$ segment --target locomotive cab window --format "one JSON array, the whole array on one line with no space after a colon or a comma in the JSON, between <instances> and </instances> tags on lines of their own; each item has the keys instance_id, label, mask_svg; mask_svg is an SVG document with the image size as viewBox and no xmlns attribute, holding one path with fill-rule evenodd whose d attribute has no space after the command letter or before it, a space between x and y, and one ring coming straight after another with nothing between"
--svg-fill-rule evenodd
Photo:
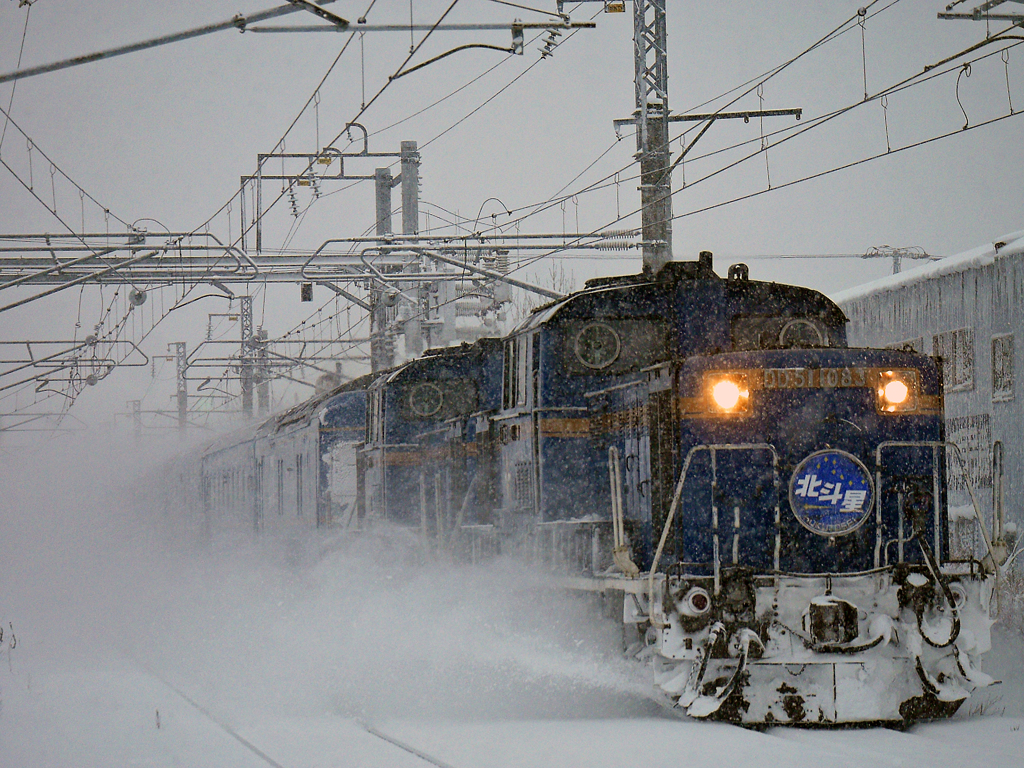
<instances>
[{"instance_id":1,"label":"locomotive cab window","mask_svg":"<svg viewBox=\"0 0 1024 768\"><path fill-rule=\"evenodd\" d=\"M807 317L755 317L736 317L732 324L732 334L733 348L739 350L806 348L830 347L830 338L829 327L819 319Z\"/></svg>"},{"instance_id":2,"label":"locomotive cab window","mask_svg":"<svg viewBox=\"0 0 1024 768\"><path fill-rule=\"evenodd\" d=\"M504 356L504 378L503 407L507 409L526 404L530 371L529 348L529 336L517 336L506 342Z\"/></svg>"}]
</instances>

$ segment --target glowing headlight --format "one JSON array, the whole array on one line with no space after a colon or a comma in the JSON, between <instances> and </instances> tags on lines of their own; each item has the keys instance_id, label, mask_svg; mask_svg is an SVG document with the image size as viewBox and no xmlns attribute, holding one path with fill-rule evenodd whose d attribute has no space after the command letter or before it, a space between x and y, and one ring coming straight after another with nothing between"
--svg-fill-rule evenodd
<instances>
[{"instance_id":1,"label":"glowing headlight","mask_svg":"<svg viewBox=\"0 0 1024 768\"><path fill-rule=\"evenodd\" d=\"M917 410L918 404L918 375L916 370L890 370L880 372L876 393L876 399L878 410L884 413L903 413Z\"/></svg>"},{"instance_id":2,"label":"glowing headlight","mask_svg":"<svg viewBox=\"0 0 1024 768\"><path fill-rule=\"evenodd\" d=\"M896 405L904 403L909 395L909 389L905 383L898 380L887 382L883 389L883 398L889 403Z\"/></svg>"},{"instance_id":3,"label":"glowing headlight","mask_svg":"<svg viewBox=\"0 0 1024 768\"><path fill-rule=\"evenodd\" d=\"M747 411L749 404L749 390L746 374L727 373L709 375L705 381L706 389L710 395L710 404L711 410L723 413L741 413Z\"/></svg>"},{"instance_id":4,"label":"glowing headlight","mask_svg":"<svg viewBox=\"0 0 1024 768\"><path fill-rule=\"evenodd\" d=\"M713 398L720 407L726 410L731 410L738 404L740 397L740 390L738 386L735 382L728 380L722 380L715 384L712 389Z\"/></svg>"}]
</instances>

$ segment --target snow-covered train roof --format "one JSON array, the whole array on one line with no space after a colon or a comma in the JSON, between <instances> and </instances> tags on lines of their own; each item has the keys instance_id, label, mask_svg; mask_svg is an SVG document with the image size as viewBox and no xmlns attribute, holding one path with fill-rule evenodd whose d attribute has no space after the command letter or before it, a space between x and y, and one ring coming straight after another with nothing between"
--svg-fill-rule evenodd
<instances>
[{"instance_id":1,"label":"snow-covered train roof","mask_svg":"<svg viewBox=\"0 0 1024 768\"><path fill-rule=\"evenodd\" d=\"M834 294L831 299L841 305L883 292L897 290L918 283L936 279L949 275L967 271L992 264L997 259L1024 254L1024 230L1007 235L992 242L953 256L919 266L894 275L884 277Z\"/></svg>"}]
</instances>

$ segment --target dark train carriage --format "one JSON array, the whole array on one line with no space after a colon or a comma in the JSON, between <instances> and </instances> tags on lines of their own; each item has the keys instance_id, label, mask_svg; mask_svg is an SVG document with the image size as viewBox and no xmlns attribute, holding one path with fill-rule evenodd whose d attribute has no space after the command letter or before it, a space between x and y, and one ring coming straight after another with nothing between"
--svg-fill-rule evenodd
<instances>
[{"instance_id":1,"label":"dark train carriage","mask_svg":"<svg viewBox=\"0 0 1024 768\"><path fill-rule=\"evenodd\" d=\"M363 442L366 419L366 389L373 379L372 375L359 378L304 402L267 421L259 428L255 449L255 517L258 529L325 528L335 524L346 526L357 524L357 480L355 468L355 452Z\"/></svg>"},{"instance_id":2,"label":"dark train carriage","mask_svg":"<svg viewBox=\"0 0 1024 768\"><path fill-rule=\"evenodd\" d=\"M675 479L673 493L650 507L623 505L636 531L650 514L654 536L634 548L651 579L653 606L649 614L661 658L679 662L678 673L661 678L662 687L693 715L751 722L860 722L948 716L968 697L970 688L993 682L972 666L988 648L988 607L992 588L991 565L949 563L941 376L935 359L911 351L800 347L691 356L651 370L647 384L634 386L637 406L648 414L658 393L669 393L675 413L671 437L659 441L660 460ZM665 418L646 421L648 437L667 429Z\"/></svg>"},{"instance_id":3,"label":"dark train carriage","mask_svg":"<svg viewBox=\"0 0 1024 768\"><path fill-rule=\"evenodd\" d=\"M701 314L700 335L674 351L671 360L587 394L596 473L604 466L604 491L614 520L614 569L624 574L617 584L626 593L623 616L636 624L658 656L659 686L692 715L752 723L789 722L847 723L943 716L952 714L973 688L992 681L972 666L988 648L988 603L992 588L991 565L949 563L941 373L934 359L908 351L847 349L843 315L836 305L812 290L746 281L744 269L732 268L729 280L699 280L677 306L676 324Z\"/></svg>"},{"instance_id":4,"label":"dark train carriage","mask_svg":"<svg viewBox=\"0 0 1024 768\"><path fill-rule=\"evenodd\" d=\"M337 524L348 525L356 522L356 494L355 449L364 442L366 387L373 377L363 377L302 403L262 423L221 438L203 451L199 464L199 482L209 530L272 532L322 528Z\"/></svg>"},{"instance_id":5,"label":"dark train carriage","mask_svg":"<svg viewBox=\"0 0 1024 768\"><path fill-rule=\"evenodd\" d=\"M425 527L428 519L436 520L440 508L447 517L467 474L463 459L466 452L459 447L464 441L466 418L475 413L496 408L500 388L501 357L496 339L482 339L473 344L429 351L425 356L378 377L370 387L366 445L361 451L364 503L368 515L405 525ZM461 466L452 469L442 459L458 454Z\"/></svg>"},{"instance_id":6,"label":"dark train carriage","mask_svg":"<svg viewBox=\"0 0 1024 768\"><path fill-rule=\"evenodd\" d=\"M622 618L655 661L657 685L691 715L746 723L907 721L953 714L973 688L993 682L976 667L990 645L989 610L997 562L951 562L945 457L956 448L944 440L942 373L934 359L910 351L847 349L844 313L821 294L804 288L748 281L746 268L736 264L722 280L705 252L697 262L668 264L660 274L591 280L584 290L538 310L510 336L433 352L304 404L210 454L207 495L228 493L252 528L265 529L271 502L285 525L384 520L420 530L427 542L471 556L515 551L569 574L571 588L623 595Z\"/></svg>"},{"instance_id":7,"label":"dark train carriage","mask_svg":"<svg viewBox=\"0 0 1024 768\"><path fill-rule=\"evenodd\" d=\"M251 530L256 526L254 511L256 507L256 497L254 485L256 473L255 449L256 437L256 428L248 427L221 437L203 450L198 463L199 483L203 517L203 533L205 537L230 531Z\"/></svg>"},{"instance_id":8,"label":"dark train carriage","mask_svg":"<svg viewBox=\"0 0 1024 768\"><path fill-rule=\"evenodd\" d=\"M415 440L421 447L420 485L421 525L425 533L442 547L463 549L472 557L495 550L494 511L497 507L495 461L490 423L499 406L502 370L502 339L484 338L470 346L438 352L446 356L468 356L467 363L477 384L477 401L471 411L463 408L419 432Z\"/></svg>"},{"instance_id":9,"label":"dark train carriage","mask_svg":"<svg viewBox=\"0 0 1024 768\"><path fill-rule=\"evenodd\" d=\"M337 392L323 404L317 414L320 444L318 454L320 465L318 480L318 502L319 518L324 524L347 528L358 526L363 516L359 507L359 480L357 472L357 456L365 440L367 392L365 388L373 376L366 376L352 383L347 390Z\"/></svg>"},{"instance_id":10,"label":"dark train carriage","mask_svg":"<svg viewBox=\"0 0 1024 768\"><path fill-rule=\"evenodd\" d=\"M683 458L673 374L676 365L651 366L644 374L586 394L593 443L599 454L596 474L605 493L620 496L625 522L633 541L636 566L647 569L653 555L652 528L663 524ZM678 291L673 309L680 332L671 355L677 361L740 350L768 350L794 347L845 348L844 316L837 306L818 292L801 287L749 281L744 265L734 265L725 280L707 274ZM609 471L619 476L612 487Z\"/></svg>"}]
</instances>

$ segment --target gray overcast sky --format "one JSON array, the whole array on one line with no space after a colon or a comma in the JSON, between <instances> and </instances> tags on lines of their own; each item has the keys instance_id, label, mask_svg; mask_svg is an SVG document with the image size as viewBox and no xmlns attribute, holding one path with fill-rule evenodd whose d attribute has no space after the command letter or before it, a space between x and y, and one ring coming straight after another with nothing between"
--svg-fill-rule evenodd
<instances>
[{"instance_id":1,"label":"gray overcast sky","mask_svg":"<svg viewBox=\"0 0 1024 768\"><path fill-rule=\"evenodd\" d=\"M712 249L720 273L730 261L750 259L752 278L801 283L830 292L880 277L892 268L887 260L761 261L751 257L770 254L859 253L873 246L921 246L932 254L951 255L1021 228L1022 142L1016 117L961 133L964 123L974 126L1024 106L1024 47L1000 56L997 45L970 53L971 73L952 71L858 108L775 146L775 141L842 107L879 92L984 38L986 24L936 20L945 3L933 0L883 0L870 4L867 19L804 57L735 104L734 109L801 107L805 119L766 119L770 150L720 173L716 172L761 146L758 121L718 123L674 175L675 257L683 260ZM197 229L236 193L240 176L254 171L257 153L272 151L351 35L331 33L265 35L225 32L0 86L0 104L32 140L7 125L0 154L11 170L0 168L0 233L62 231L62 226L14 177L22 178L76 230L124 230L62 179L40 151L119 219L157 231ZM638 208L632 136L617 142L611 123L633 110L631 14L600 14L600 3L566 4L576 22L594 17L599 27L564 36L553 57L539 62L538 40L519 58L492 51L463 52L392 83L359 120L370 132L371 151L396 151L401 140L416 140L422 150L422 223L431 227L501 211L493 196L515 211L549 199L582 172L565 192L578 192L619 171L620 177L521 222L522 233L602 228ZM674 112L712 111L728 102L720 96L794 57L854 16L861 3L842 0L746 4L669 1L670 102ZM7 72L25 68L271 8L270 1L134 3L128 0L36 0L30 7L6 0L0 4L0 71ZM319 92L316 108L306 110L286 138L287 152L311 152L336 137L409 52L410 33L356 35ZM313 249L329 237L360 235L374 222L372 186L333 187L296 222L284 204L266 219L266 248ZM0 339L82 337L112 302L111 290L86 289L0 315ZM155 380L152 367L120 371L83 395L81 411L108 419L129 399L144 398L145 407L168 407L174 366L157 360ZM327 8L353 21L365 13L372 23L433 23L449 5L448 0L339 0ZM149 355L165 354L168 341L198 342L207 331L207 312L226 312L226 303L207 300L169 316L143 345ZM274 336L287 332L328 299L299 306L297 290L287 287L258 293L257 320ZM545 16L483 0L460 0L447 22L541 20ZM509 32L437 33L417 53L417 62L465 42L509 45ZM638 271L639 255L619 261L560 261L579 287L588 276ZM791 187L790 182L950 132L956 135ZM27 390L0 392L0 413L23 409L42 397ZM209 224L219 237L238 236L238 203ZM156 295L131 332L139 339L162 303ZM236 339L237 327L215 317L212 334ZM551 279L544 263L523 272L526 279ZM777 189L734 204L704 209L767 189ZM273 23L316 23L300 13ZM636 227L639 217L625 216L614 228ZM35 408L60 407L56 395ZM309 205L309 190L300 190L299 206ZM347 170L372 173L373 163ZM331 301L321 315L338 311Z\"/></svg>"}]
</instances>

